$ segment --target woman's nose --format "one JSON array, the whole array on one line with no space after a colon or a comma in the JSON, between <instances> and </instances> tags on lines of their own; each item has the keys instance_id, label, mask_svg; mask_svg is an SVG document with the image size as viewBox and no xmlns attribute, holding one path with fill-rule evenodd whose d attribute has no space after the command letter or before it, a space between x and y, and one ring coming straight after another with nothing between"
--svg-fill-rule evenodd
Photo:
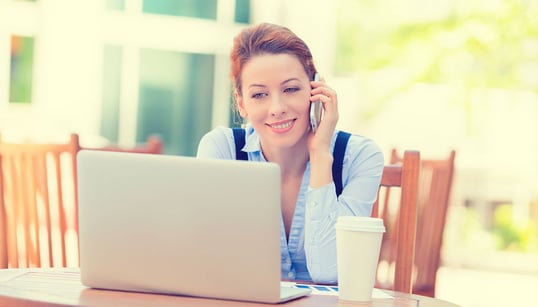
<instances>
[{"instance_id":1,"label":"woman's nose","mask_svg":"<svg viewBox=\"0 0 538 307\"><path fill-rule=\"evenodd\" d=\"M284 114L287 110L287 105L283 98L279 95L274 95L272 99L271 98L270 110L270 114L274 116L281 115L279 114Z\"/></svg>"}]
</instances>

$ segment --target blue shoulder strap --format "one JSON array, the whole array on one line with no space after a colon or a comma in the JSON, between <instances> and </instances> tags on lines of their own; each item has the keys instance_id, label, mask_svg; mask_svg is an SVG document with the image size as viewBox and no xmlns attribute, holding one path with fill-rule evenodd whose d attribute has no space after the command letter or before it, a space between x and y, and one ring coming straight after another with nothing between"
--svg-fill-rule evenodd
<instances>
[{"instance_id":1,"label":"blue shoulder strap","mask_svg":"<svg viewBox=\"0 0 538 307\"><path fill-rule=\"evenodd\" d=\"M335 184L337 198L342 193L343 187L342 178L342 174L343 162L348 141L351 135L351 134L343 131L339 131L337 135L337 139L336 139L333 151L333 161L332 168L333 180Z\"/></svg>"},{"instance_id":2,"label":"blue shoulder strap","mask_svg":"<svg viewBox=\"0 0 538 307\"><path fill-rule=\"evenodd\" d=\"M342 177L342 173L343 163L344 158L348 140L351 136L348 132L339 131L337 137L333 151L333 161L332 168L333 180L335 184L337 198L340 195L343 189ZM241 128L232 128L235 144L236 160L248 160L248 156L246 152L240 150L244 147L245 141L245 130Z\"/></svg>"},{"instance_id":3,"label":"blue shoulder strap","mask_svg":"<svg viewBox=\"0 0 538 307\"><path fill-rule=\"evenodd\" d=\"M247 153L241 150L244 147L245 143L245 130L241 128L233 128L232 127L235 144L236 160L248 160L248 156Z\"/></svg>"}]
</instances>

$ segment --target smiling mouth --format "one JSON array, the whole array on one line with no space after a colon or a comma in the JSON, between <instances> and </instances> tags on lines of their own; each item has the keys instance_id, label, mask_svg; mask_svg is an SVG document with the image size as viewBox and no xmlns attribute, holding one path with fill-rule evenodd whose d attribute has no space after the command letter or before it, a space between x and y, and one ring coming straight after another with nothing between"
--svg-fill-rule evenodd
<instances>
[{"instance_id":1,"label":"smiling mouth","mask_svg":"<svg viewBox=\"0 0 538 307\"><path fill-rule=\"evenodd\" d=\"M295 120L291 120L286 122L277 124L268 124L271 128L278 129L284 129L288 128L292 125Z\"/></svg>"}]
</instances>

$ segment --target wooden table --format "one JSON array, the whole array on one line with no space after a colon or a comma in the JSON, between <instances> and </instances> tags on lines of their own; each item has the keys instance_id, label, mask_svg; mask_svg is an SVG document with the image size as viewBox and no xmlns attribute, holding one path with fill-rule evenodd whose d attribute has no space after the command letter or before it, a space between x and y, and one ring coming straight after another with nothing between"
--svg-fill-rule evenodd
<instances>
[{"instance_id":1,"label":"wooden table","mask_svg":"<svg viewBox=\"0 0 538 307\"><path fill-rule=\"evenodd\" d=\"M0 306L119 306L254 306L271 306L271 304L261 304L245 302L210 299L179 296L90 289L82 285L80 281L80 271L76 268L57 268L41 269L36 268L32 269L0 269ZM384 294L389 294L393 298L377 298L365 303L356 303L339 301L337 295L320 295L314 294L282 304L274 305L285 307L308 306L391 306L452 307L457 305L437 299L416 295L412 295L391 291L383 290Z\"/></svg>"}]
</instances>

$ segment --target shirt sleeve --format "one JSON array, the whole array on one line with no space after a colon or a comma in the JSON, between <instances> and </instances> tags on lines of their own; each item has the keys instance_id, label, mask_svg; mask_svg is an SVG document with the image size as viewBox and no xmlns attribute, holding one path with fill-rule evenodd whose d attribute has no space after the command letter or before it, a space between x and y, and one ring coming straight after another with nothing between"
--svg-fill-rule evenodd
<instances>
[{"instance_id":1,"label":"shirt sleeve","mask_svg":"<svg viewBox=\"0 0 538 307\"><path fill-rule=\"evenodd\" d=\"M231 159L235 159L235 144L233 139L233 135L230 129L225 127L218 127L205 134L201 139L198 145L197 154L197 158Z\"/></svg>"},{"instance_id":2,"label":"shirt sleeve","mask_svg":"<svg viewBox=\"0 0 538 307\"><path fill-rule=\"evenodd\" d=\"M376 199L384 164L383 153L374 142L361 136L352 136L349 140L344 158L343 171L343 191L337 200L334 182L318 188L309 188L306 197L305 222L305 252L308 270L313 282L320 283L335 284L337 280L336 235L335 224L339 216L371 216L373 204Z\"/></svg>"}]
</instances>

